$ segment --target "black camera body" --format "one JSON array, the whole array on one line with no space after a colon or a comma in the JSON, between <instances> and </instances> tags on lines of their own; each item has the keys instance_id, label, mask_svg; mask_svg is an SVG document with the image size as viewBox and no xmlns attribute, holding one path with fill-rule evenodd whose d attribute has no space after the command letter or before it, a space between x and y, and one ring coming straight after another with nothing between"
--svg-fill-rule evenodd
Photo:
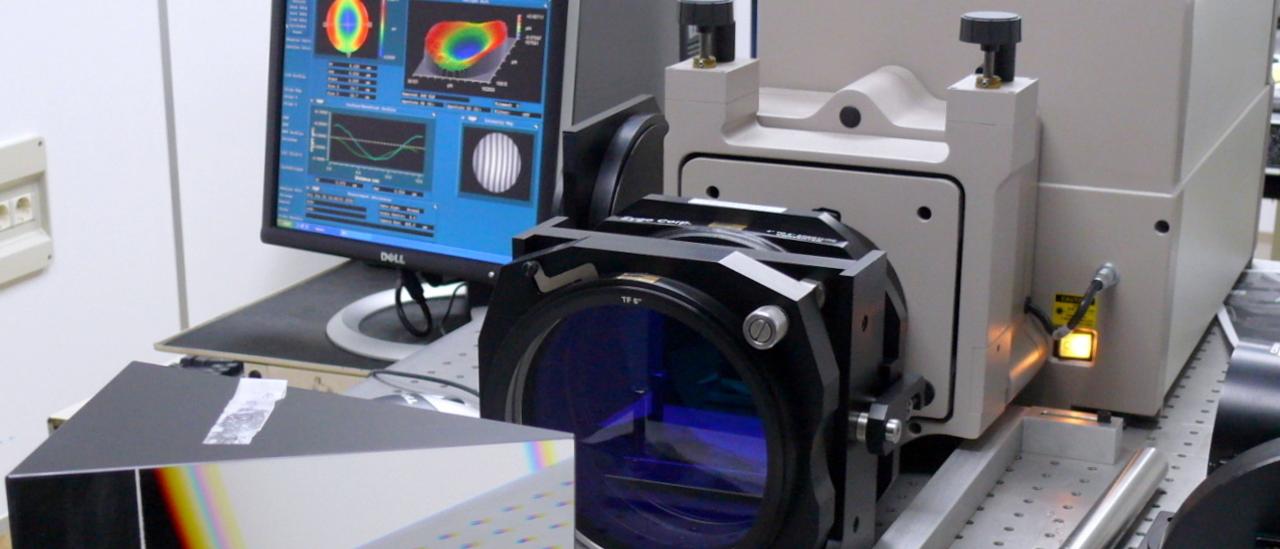
<instances>
[{"instance_id":1,"label":"black camera body","mask_svg":"<svg viewBox=\"0 0 1280 549\"><path fill-rule=\"evenodd\" d=\"M910 413L928 403L924 381L904 379L897 366L907 319L900 286L884 253L828 213L788 210L692 199L649 196L592 230L573 229L564 218L549 221L516 238L516 261L501 270L480 339L482 414L487 418L572 432L576 435L578 539L602 547L777 547L870 546L874 539L875 501L893 470L892 455Z\"/></svg>"}]
</instances>

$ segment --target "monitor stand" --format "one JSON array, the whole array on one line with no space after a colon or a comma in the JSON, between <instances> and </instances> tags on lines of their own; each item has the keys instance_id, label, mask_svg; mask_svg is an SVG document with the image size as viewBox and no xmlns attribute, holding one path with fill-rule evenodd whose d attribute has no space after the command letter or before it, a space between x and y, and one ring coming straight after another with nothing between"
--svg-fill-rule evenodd
<instances>
[{"instance_id":1,"label":"monitor stand","mask_svg":"<svg viewBox=\"0 0 1280 549\"><path fill-rule=\"evenodd\" d=\"M332 343L347 351L363 357L391 362L398 362L425 348L432 340L425 340L419 343L394 341L388 336L401 334L367 334L362 328L367 326L369 318L395 307L395 288L373 294L347 305L330 319L326 327L327 336ZM424 283L423 288L429 303L449 300L460 283L433 286ZM452 314L465 315L469 309L468 288L457 289L457 299ZM407 309L417 311L417 307L405 294L404 299ZM437 326L450 319L439 318Z\"/></svg>"}]
</instances>

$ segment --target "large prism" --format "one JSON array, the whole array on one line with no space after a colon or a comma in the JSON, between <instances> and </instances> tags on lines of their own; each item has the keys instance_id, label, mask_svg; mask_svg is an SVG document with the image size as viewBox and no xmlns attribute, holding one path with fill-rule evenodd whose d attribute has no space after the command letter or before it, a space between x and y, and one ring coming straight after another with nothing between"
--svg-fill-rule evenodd
<instances>
[{"instance_id":1,"label":"large prism","mask_svg":"<svg viewBox=\"0 0 1280 549\"><path fill-rule=\"evenodd\" d=\"M574 485L573 442L569 434L435 413L386 403L290 389L247 444L208 444L206 439L242 383L236 379L137 363L128 367L6 478L14 548L127 547L302 547L313 548L384 547L470 547L571 548L573 543Z\"/></svg>"}]
</instances>

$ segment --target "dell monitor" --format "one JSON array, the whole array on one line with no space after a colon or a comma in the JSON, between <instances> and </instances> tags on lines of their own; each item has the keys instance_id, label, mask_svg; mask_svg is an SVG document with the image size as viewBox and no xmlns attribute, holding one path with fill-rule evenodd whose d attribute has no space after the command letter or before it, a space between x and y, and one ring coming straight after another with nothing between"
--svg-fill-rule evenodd
<instances>
[{"instance_id":1,"label":"dell monitor","mask_svg":"<svg viewBox=\"0 0 1280 549\"><path fill-rule=\"evenodd\" d=\"M563 151L560 132L642 94L660 96L664 68L681 57L675 0L274 0L268 146L262 240L267 243L353 258L452 280L487 283L512 256L512 238L561 211ZM394 360L411 350L370 352L344 343L334 326L359 330L360 315L337 315L330 324L330 340L358 354ZM362 305L368 314L392 302L387 296Z\"/></svg>"},{"instance_id":2,"label":"dell monitor","mask_svg":"<svg viewBox=\"0 0 1280 549\"><path fill-rule=\"evenodd\" d=\"M267 218L262 237L267 242L428 271L469 280L485 280L496 266L511 260L511 237L550 215L557 161L566 0L497 0L485 3L450 0L289 0L284 3L282 44L277 44L268 173Z\"/></svg>"}]
</instances>

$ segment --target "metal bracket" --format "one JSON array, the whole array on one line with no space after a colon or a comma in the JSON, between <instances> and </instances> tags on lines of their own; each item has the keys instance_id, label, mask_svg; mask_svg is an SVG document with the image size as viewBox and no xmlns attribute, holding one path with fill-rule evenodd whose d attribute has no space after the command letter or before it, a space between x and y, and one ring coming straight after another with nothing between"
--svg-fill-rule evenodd
<instances>
[{"instance_id":1,"label":"metal bracket","mask_svg":"<svg viewBox=\"0 0 1280 549\"><path fill-rule=\"evenodd\" d=\"M867 411L853 413L850 419L855 439L866 444L872 453L883 456L891 454L902 441L903 429L913 413L928 405L932 399L932 390L929 384L919 375L908 375L894 384L873 403Z\"/></svg>"},{"instance_id":2,"label":"metal bracket","mask_svg":"<svg viewBox=\"0 0 1280 549\"><path fill-rule=\"evenodd\" d=\"M540 264L535 261L528 261L524 266L526 273L534 279L540 292L547 294L574 283L595 280L600 277L594 264L584 264L554 276L548 276Z\"/></svg>"}]
</instances>

